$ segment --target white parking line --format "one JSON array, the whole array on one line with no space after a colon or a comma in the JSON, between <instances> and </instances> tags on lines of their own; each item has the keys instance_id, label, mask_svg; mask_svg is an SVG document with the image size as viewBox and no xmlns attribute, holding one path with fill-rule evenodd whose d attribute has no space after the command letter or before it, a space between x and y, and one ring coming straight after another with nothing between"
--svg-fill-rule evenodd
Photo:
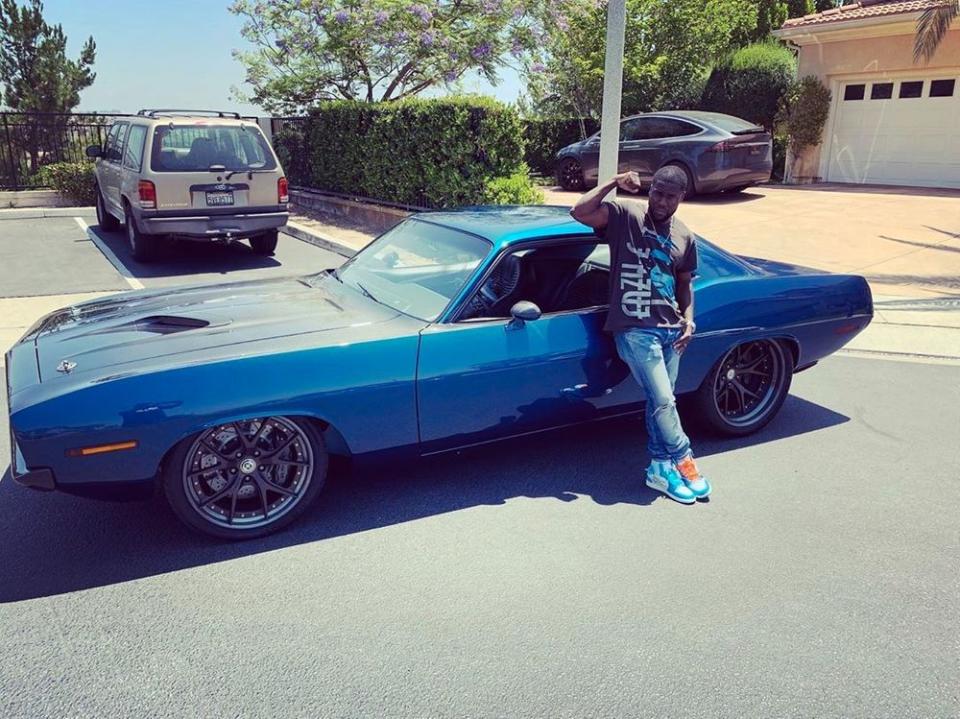
<instances>
[{"instance_id":1,"label":"white parking line","mask_svg":"<svg viewBox=\"0 0 960 719\"><path fill-rule=\"evenodd\" d=\"M86 233L89 238L98 248L115 268L133 290L144 289L144 285L134 277L113 252L90 228L82 218L78 217L73 217L77 223Z\"/></svg>"}]
</instances>

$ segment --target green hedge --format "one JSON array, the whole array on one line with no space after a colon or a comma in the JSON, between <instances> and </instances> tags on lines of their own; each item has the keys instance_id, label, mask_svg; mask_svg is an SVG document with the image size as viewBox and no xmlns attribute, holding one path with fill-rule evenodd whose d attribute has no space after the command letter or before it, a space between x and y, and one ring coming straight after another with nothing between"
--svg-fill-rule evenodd
<instances>
[{"instance_id":1,"label":"green hedge","mask_svg":"<svg viewBox=\"0 0 960 719\"><path fill-rule=\"evenodd\" d=\"M792 52L784 46L774 42L764 42L741 48L717 63L710 75L701 99L701 109L726 113L754 122L768 129L772 128L782 101L791 86L795 74L796 62Z\"/></svg>"},{"instance_id":2,"label":"green hedge","mask_svg":"<svg viewBox=\"0 0 960 719\"><path fill-rule=\"evenodd\" d=\"M490 98L413 99L394 103L326 102L313 109L299 127L292 124L277 134L274 142L291 182L333 192L358 195L396 203L435 208L483 203L493 195L501 201L520 202L532 186L528 178L519 185L516 176L523 173L523 126L516 111ZM507 184L500 183L496 192L491 193L491 183L503 178L512 178Z\"/></svg>"},{"instance_id":3,"label":"green hedge","mask_svg":"<svg viewBox=\"0 0 960 719\"><path fill-rule=\"evenodd\" d=\"M63 197L80 206L89 206L95 204L95 181L94 164L90 162L62 162L42 166L36 175L40 184L51 187Z\"/></svg>"},{"instance_id":4,"label":"green hedge","mask_svg":"<svg viewBox=\"0 0 960 719\"><path fill-rule=\"evenodd\" d=\"M581 130L581 123L577 118L571 119L542 119L528 120L524 121L525 161L532 170L542 175L552 175L555 171L555 156L557 152L568 145L579 141L599 130L599 122L592 118L584 118L583 122L585 133Z\"/></svg>"}]
</instances>

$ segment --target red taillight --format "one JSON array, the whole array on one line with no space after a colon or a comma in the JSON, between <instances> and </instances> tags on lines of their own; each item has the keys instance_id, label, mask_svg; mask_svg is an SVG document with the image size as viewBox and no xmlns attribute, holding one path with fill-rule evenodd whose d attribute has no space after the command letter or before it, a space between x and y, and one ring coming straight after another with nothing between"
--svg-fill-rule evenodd
<instances>
[{"instance_id":1,"label":"red taillight","mask_svg":"<svg viewBox=\"0 0 960 719\"><path fill-rule=\"evenodd\" d=\"M144 209L156 209L157 204L156 189L153 182L144 180L140 180L138 184L138 190L140 207Z\"/></svg>"},{"instance_id":2,"label":"red taillight","mask_svg":"<svg viewBox=\"0 0 960 719\"><path fill-rule=\"evenodd\" d=\"M732 150L734 146L733 143L726 141L722 141L707 149L706 152L713 152L720 153Z\"/></svg>"},{"instance_id":3,"label":"red taillight","mask_svg":"<svg viewBox=\"0 0 960 719\"><path fill-rule=\"evenodd\" d=\"M284 204L289 202L288 183L287 179L284 176L278 179L278 203Z\"/></svg>"}]
</instances>

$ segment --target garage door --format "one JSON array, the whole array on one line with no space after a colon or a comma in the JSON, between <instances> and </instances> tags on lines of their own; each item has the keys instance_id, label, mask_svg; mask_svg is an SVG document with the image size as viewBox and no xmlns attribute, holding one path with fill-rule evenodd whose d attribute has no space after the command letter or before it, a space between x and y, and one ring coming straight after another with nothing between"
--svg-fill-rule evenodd
<instances>
[{"instance_id":1,"label":"garage door","mask_svg":"<svg viewBox=\"0 0 960 719\"><path fill-rule=\"evenodd\" d=\"M829 153L827 180L837 182L889 184L935 187L960 187L960 70L931 77L841 82Z\"/></svg>"}]
</instances>

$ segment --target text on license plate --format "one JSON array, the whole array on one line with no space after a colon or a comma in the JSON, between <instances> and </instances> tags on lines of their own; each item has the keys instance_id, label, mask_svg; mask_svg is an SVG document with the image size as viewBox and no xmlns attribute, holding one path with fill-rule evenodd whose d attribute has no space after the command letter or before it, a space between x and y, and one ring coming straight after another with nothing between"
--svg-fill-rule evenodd
<instances>
[{"instance_id":1,"label":"text on license plate","mask_svg":"<svg viewBox=\"0 0 960 719\"><path fill-rule=\"evenodd\" d=\"M208 206L232 206L234 203L234 197L232 192L208 192L206 194L206 202Z\"/></svg>"}]
</instances>

